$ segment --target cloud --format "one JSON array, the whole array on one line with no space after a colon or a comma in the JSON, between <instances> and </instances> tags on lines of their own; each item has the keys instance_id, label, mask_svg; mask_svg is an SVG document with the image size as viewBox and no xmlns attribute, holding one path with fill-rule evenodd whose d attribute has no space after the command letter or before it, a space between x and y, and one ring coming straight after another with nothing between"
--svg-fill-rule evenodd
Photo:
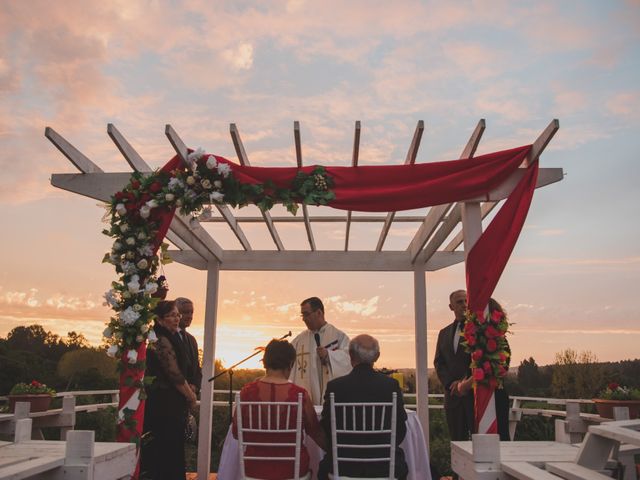
<instances>
[{"instance_id":1,"label":"cloud","mask_svg":"<svg viewBox=\"0 0 640 480\"><path fill-rule=\"evenodd\" d=\"M335 297L331 299L332 306L340 313L354 313L366 317L372 316L378 309L379 296L376 296L360 302L348 301L340 301Z\"/></svg>"},{"instance_id":2,"label":"cloud","mask_svg":"<svg viewBox=\"0 0 640 480\"><path fill-rule=\"evenodd\" d=\"M640 115L637 108L640 103L640 91L632 91L630 92L621 92L614 95L606 101L605 106L608 112L612 114L623 118L624 119L640 119Z\"/></svg>"}]
</instances>

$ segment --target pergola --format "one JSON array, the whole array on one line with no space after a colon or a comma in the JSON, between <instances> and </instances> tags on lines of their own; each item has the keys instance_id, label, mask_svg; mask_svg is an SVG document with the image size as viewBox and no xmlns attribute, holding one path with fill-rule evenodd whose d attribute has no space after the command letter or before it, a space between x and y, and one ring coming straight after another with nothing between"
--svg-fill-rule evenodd
<instances>
[{"instance_id":1,"label":"pergola","mask_svg":"<svg viewBox=\"0 0 640 480\"><path fill-rule=\"evenodd\" d=\"M405 215L389 212L385 215L366 215L350 211L333 215L310 215L307 205L302 205L302 216L275 216L263 211L260 216L239 216L225 205L215 205L220 215L214 216L207 212L197 218L176 213L166 238L176 247L168 252L174 261L207 272L207 289L205 310L203 380L201 392L198 462L198 478L207 479L210 467L213 385L206 380L213 376L215 354L219 276L220 270L251 271L329 271L412 272L414 281L415 338L417 413L428 440L428 388L426 290L425 273L448 267L465 261L466 255L482 233L482 221L503 199L507 198L522 176L524 168L520 168L498 187L481 197L430 207L424 216ZM51 183L56 187L106 202L130 180L131 172L107 173L51 128L47 127L44 134L81 173L77 174L52 174ZM343 224L345 233L344 249L340 250L321 250L317 248L312 224L323 222L338 222ZM374 251L350 250L350 232L352 224L357 222L380 225L380 233ZM151 168L113 124L109 124L106 131L132 169L139 172L152 172ZM301 250L286 250L276 227L281 222L304 223L309 249ZM417 224L415 235L403 250L382 250L393 221ZM264 222L276 249L255 250L242 229L242 223ZM225 222L238 240L241 249L224 249L203 226L203 222ZM536 160L559 128L559 122L553 119L535 141L522 167ZM485 129L485 122L483 118L478 123L462 151L460 159L473 157ZM251 165L236 124L230 124L230 134L240 165ZM424 122L419 120L406 155L405 164L415 163L424 129ZM540 168L536 188L563 180L563 172L560 168ZM165 134L178 155L187 162L188 147L171 126L167 124ZM355 125L351 166L357 167L359 160L361 124L358 120ZM302 148L299 122L294 122L294 138L297 166L303 166Z\"/></svg>"}]
</instances>

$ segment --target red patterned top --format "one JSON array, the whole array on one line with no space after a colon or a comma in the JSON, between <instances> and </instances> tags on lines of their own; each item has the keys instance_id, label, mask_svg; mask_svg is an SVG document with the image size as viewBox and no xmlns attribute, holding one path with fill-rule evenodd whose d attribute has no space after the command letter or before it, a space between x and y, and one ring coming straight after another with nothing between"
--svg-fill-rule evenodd
<instances>
[{"instance_id":1,"label":"red patterned top","mask_svg":"<svg viewBox=\"0 0 640 480\"><path fill-rule=\"evenodd\" d=\"M247 401L257 401L272 402L276 401L291 402L297 402L298 393L303 393L303 403L302 420L304 432L320 445L324 447L324 438L314 408L307 391L303 388L291 383L272 383L261 380L257 380L244 386L240 393L240 399ZM246 460L245 465L245 475L254 478L268 480L275 480L293 478L293 461L289 460L277 461L270 461ZM273 457L284 456L293 457L295 452L293 447L277 447L247 446L245 452L246 456L258 456ZM281 433L260 433L252 432L243 434L244 440L250 442L257 441L273 443L295 442L295 434ZM305 475L309 469L309 456L304 442L301 449L300 470L300 475ZM289 429L295 428L296 413L292 411L287 425L285 412L281 410L280 425ZM262 408L261 416L263 429L268 422L266 408ZM248 426L249 406L243 410L243 425ZM237 438L237 420L234 412L232 431L234 438ZM275 410L272 410L271 428L276 429ZM254 410L250 413L254 419L258 418L257 406L251 406Z\"/></svg>"}]
</instances>

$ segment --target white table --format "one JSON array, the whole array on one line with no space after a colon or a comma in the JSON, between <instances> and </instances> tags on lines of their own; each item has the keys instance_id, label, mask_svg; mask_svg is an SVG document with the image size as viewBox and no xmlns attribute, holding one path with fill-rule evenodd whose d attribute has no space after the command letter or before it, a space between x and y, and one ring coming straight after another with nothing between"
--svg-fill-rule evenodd
<instances>
[{"instance_id":1,"label":"white table","mask_svg":"<svg viewBox=\"0 0 640 480\"><path fill-rule=\"evenodd\" d=\"M400 446L404 451L409 470L408 480L431 480L429 464L429 458L423 432L415 411L407 410L407 432L405 438ZM218 470L218 480L241 480L239 460L239 448L237 440L233 437L230 427L225 440ZM319 463L325 454L310 437L306 436L305 442L310 458L310 466L314 473L312 479L315 480ZM316 407L318 415L318 410L322 407Z\"/></svg>"}]
</instances>

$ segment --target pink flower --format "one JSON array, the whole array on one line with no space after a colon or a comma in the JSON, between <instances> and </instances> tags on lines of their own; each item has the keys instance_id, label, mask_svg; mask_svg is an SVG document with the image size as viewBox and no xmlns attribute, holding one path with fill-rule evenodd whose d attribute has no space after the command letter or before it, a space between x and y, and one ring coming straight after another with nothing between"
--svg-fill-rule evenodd
<instances>
[{"instance_id":1,"label":"pink flower","mask_svg":"<svg viewBox=\"0 0 640 480\"><path fill-rule=\"evenodd\" d=\"M484 379L485 377L484 371L482 369L478 368L473 370L473 377L475 381L480 381Z\"/></svg>"},{"instance_id":2,"label":"pink flower","mask_svg":"<svg viewBox=\"0 0 640 480\"><path fill-rule=\"evenodd\" d=\"M478 323L483 324L484 324L486 320L484 316L484 312L480 311L476 312L476 315Z\"/></svg>"},{"instance_id":3,"label":"pink flower","mask_svg":"<svg viewBox=\"0 0 640 480\"><path fill-rule=\"evenodd\" d=\"M487 341L487 350L490 352L494 352L497 348L497 344L495 340L491 338Z\"/></svg>"},{"instance_id":4,"label":"pink flower","mask_svg":"<svg viewBox=\"0 0 640 480\"><path fill-rule=\"evenodd\" d=\"M492 326L490 326L492 325L488 326L485 332L486 337L490 339L493 338L501 336L501 333Z\"/></svg>"},{"instance_id":5,"label":"pink flower","mask_svg":"<svg viewBox=\"0 0 640 480\"><path fill-rule=\"evenodd\" d=\"M483 351L479 349L476 350L471 354L472 360L477 361L481 359L483 355Z\"/></svg>"},{"instance_id":6,"label":"pink flower","mask_svg":"<svg viewBox=\"0 0 640 480\"><path fill-rule=\"evenodd\" d=\"M496 324L500 322L504 315L503 312L496 310L492 312L491 316L491 320Z\"/></svg>"},{"instance_id":7,"label":"pink flower","mask_svg":"<svg viewBox=\"0 0 640 480\"><path fill-rule=\"evenodd\" d=\"M490 374L492 370L491 365L491 364L489 361L485 361L483 364L483 368L485 373Z\"/></svg>"}]
</instances>

